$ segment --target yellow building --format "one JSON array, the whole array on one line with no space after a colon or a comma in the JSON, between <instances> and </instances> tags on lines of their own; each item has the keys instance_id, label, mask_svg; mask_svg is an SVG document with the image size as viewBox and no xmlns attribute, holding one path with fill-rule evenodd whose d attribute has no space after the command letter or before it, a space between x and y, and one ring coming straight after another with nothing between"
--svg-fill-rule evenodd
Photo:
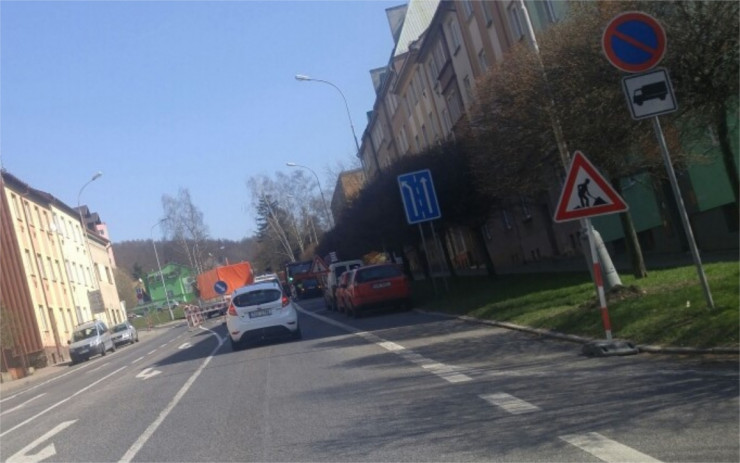
<instances>
[{"instance_id":1,"label":"yellow building","mask_svg":"<svg viewBox=\"0 0 740 463\"><path fill-rule=\"evenodd\" d=\"M22 262L23 275L15 275L14 281L19 285L26 285L31 297L33 307L24 308L33 312L48 363L64 362L68 359L68 342L76 324L96 318L109 325L124 318L121 309L112 273L113 267L109 254L110 242L92 230L84 232L78 212L50 194L33 188L7 172L3 172L3 192L6 196L15 237ZM98 289L102 296L102 307L91 306L89 294L93 294Z\"/></svg>"}]
</instances>

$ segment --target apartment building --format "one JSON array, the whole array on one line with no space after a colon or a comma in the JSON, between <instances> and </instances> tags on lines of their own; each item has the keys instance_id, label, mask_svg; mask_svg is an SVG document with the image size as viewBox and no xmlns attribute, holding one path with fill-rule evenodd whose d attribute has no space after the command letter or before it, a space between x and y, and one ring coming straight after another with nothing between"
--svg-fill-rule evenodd
<instances>
[{"instance_id":1,"label":"apartment building","mask_svg":"<svg viewBox=\"0 0 740 463\"><path fill-rule=\"evenodd\" d=\"M9 279L1 297L3 306L19 320L11 331L20 333L33 332L31 337L38 340L38 345L23 344L24 353L33 357L29 361L38 366L63 362L68 358L67 342L77 324L96 318L110 325L125 318L119 302L118 294L112 274L114 267L109 256L110 242L93 231L82 227L79 212L46 192L33 188L8 172L2 172L4 201L7 205L8 227L8 241L14 244L3 248L3 254L12 253L18 256L4 256L9 260L3 260L2 276ZM5 296L27 293L29 299L14 299Z\"/></svg>"}]
</instances>

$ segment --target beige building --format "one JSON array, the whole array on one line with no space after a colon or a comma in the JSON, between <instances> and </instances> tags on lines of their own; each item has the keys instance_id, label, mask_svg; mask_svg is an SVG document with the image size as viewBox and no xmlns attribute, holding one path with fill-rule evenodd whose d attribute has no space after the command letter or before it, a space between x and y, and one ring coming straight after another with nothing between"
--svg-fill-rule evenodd
<instances>
[{"instance_id":1,"label":"beige building","mask_svg":"<svg viewBox=\"0 0 740 463\"><path fill-rule=\"evenodd\" d=\"M109 252L110 242L91 231L84 235L78 212L50 194L33 188L7 172L3 172L3 193L7 199L15 239L17 243L23 270L23 275L15 275L14 284L26 286L31 295L32 307L26 309L33 312L43 347L50 364L67 360L67 342L77 324L96 318L109 325L124 318L118 300ZM90 304L89 294L100 288L103 298L104 310L99 312Z\"/></svg>"},{"instance_id":2,"label":"beige building","mask_svg":"<svg viewBox=\"0 0 740 463\"><path fill-rule=\"evenodd\" d=\"M549 0L518 0L496 1L466 0L410 0L408 4L386 10L395 45L387 65L370 71L377 97L362 138L361 161L367 180L373 179L401 157L420 153L443 141L454 139L456 130L476 100L477 81L494 67L514 45L528 41L526 16L530 18L534 30L541 30L556 22L566 3ZM442 238L456 266L460 269L479 267L482 260L481 253L487 252L497 266L515 265L578 249L577 224L554 225L551 220L554 204L542 207L541 202L521 197L511 199L502 207L492 213L482 230L450 229ZM483 240L476 239L475 234L484 236Z\"/></svg>"}]
</instances>

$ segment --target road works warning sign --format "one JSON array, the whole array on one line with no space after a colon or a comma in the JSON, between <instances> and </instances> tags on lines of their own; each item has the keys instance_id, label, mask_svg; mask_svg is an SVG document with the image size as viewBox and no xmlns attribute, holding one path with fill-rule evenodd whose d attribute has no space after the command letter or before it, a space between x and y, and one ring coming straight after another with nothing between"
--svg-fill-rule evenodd
<instances>
[{"instance_id":1,"label":"road works warning sign","mask_svg":"<svg viewBox=\"0 0 740 463\"><path fill-rule=\"evenodd\" d=\"M626 211L628 207L626 203L613 188L580 151L576 151L572 160L556 211L554 221L561 222L601 215Z\"/></svg>"}]
</instances>

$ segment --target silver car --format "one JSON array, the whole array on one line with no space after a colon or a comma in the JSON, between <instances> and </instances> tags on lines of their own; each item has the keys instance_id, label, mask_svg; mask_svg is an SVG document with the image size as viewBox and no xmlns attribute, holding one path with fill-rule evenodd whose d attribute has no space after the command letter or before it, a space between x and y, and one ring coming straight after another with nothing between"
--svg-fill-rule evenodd
<instances>
[{"instance_id":1,"label":"silver car","mask_svg":"<svg viewBox=\"0 0 740 463\"><path fill-rule=\"evenodd\" d=\"M105 323L99 320L95 320L81 324L75 327L72 338L68 343L69 345L70 365L86 360L93 356L99 354L103 357L109 350L114 352L116 348L115 344L112 340L111 334Z\"/></svg>"},{"instance_id":2,"label":"silver car","mask_svg":"<svg viewBox=\"0 0 740 463\"><path fill-rule=\"evenodd\" d=\"M112 327L112 338L113 342L117 345L124 344L132 344L139 341L138 333L135 327L129 322L125 321Z\"/></svg>"}]
</instances>

